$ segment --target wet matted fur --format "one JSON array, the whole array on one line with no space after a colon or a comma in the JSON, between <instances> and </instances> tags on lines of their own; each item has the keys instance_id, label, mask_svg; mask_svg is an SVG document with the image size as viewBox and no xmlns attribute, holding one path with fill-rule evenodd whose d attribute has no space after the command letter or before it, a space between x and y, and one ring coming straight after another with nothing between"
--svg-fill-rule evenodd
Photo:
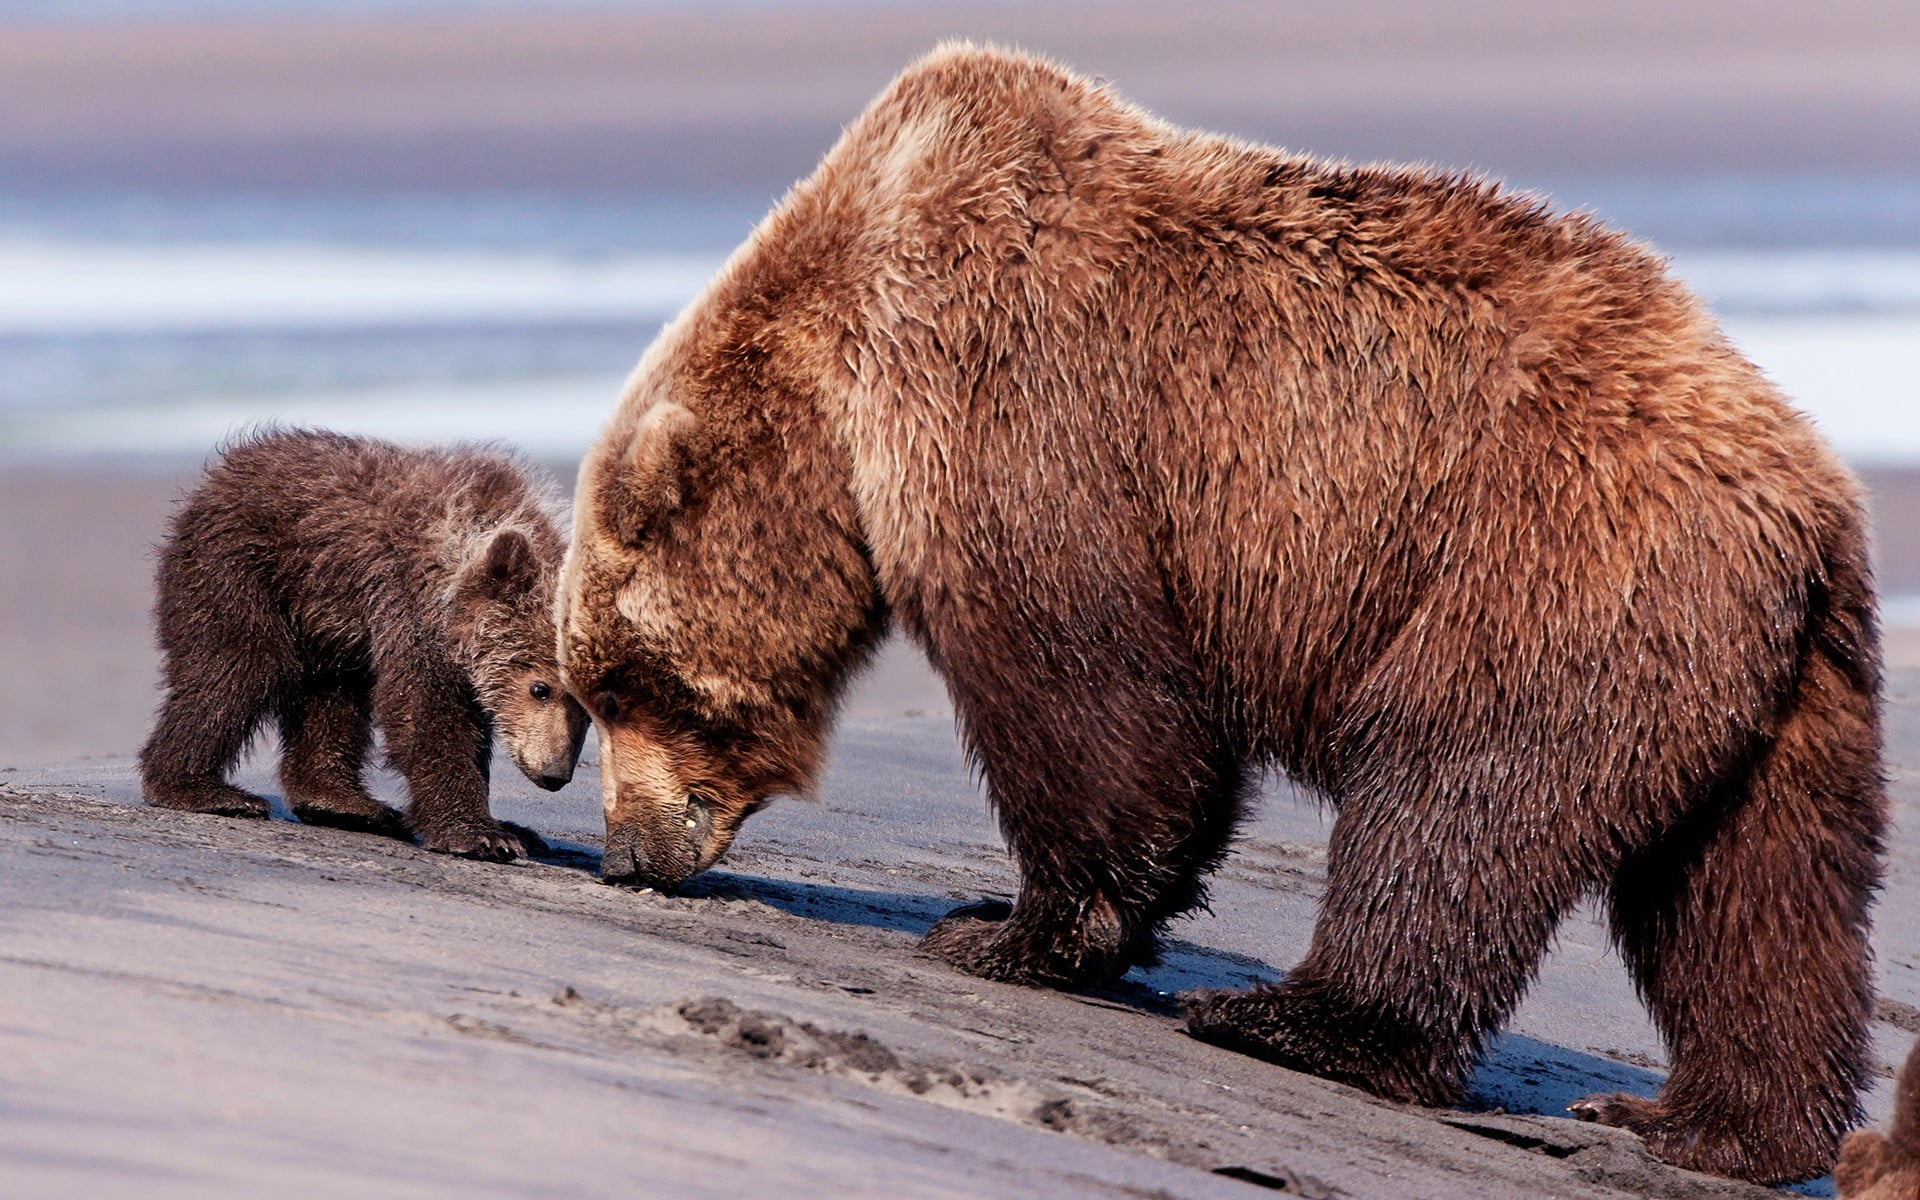
<instances>
[{"instance_id":1,"label":"wet matted fur","mask_svg":"<svg viewBox=\"0 0 1920 1200\"><path fill-rule=\"evenodd\" d=\"M1197 905L1239 819L1252 772L1274 765L1337 805L1325 905L1308 954L1279 985L1189 998L1197 1035L1395 1098L1446 1104L1519 1000L1563 915L1586 893L1605 893L1623 958L1670 1046L1674 1070L1659 1098L1595 1097L1580 1112L1636 1130L1670 1162L1767 1181L1822 1174L1857 1110L1870 992L1868 917L1883 829L1877 634L1858 486L1654 253L1599 225L1463 175L1333 164L1167 126L1084 79L1033 58L957 46L917 62L883 93L647 352L582 471L561 599L563 668L601 729L608 874L669 886L711 863L770 794L810 788L838 695L891 621L917 640L943 676L1023 877L1011 915L955 914L926 943L965 969L1004 980L1070 986L1148 960L1163 923Z\"/></svg>"},{"instance_id":2,"label":"wet matted fur","mask_svg":"<svg viewBox=\"0 0 1920 1200\"><path fill-rule=\"evenodd\" d=\"M428 849L494 859L524 854L526 831L504 829L489 814L487 773L496 732L520 768L543 787L558 788L572 777L587 719L560 687L552 604L563 547L552 489L506 455L476 450L408 450L388 443L316 431L273 431L227 447L171 520L159 563L155 617L166 691L155 728L140 757L144 795L157 806L235 816L266 816L267 802L226 782L226 774L265 718L277 722L282 748L281 777L288 805L304 821L420 838ZM387 759L407 782L410 801L404 817L367 793L361 774L376 723L383 734Z\"/></svg>"}]
</instances>

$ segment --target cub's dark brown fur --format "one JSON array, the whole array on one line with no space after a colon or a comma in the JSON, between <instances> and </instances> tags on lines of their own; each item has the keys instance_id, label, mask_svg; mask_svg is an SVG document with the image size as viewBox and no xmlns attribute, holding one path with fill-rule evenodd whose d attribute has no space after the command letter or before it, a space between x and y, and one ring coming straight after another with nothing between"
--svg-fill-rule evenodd
<instances>
[{"instance_id":1,"label":"cub's dark brown fur","mask_svg":"<svg viewBox=\"0 0 1920 1200\"><path fill-rule=\"evenodd\" d=\"M524 854L523 830L506 830L489 815L487 773L496 732L522 770L543 787L558 788L571 779L587 718L559 686L552 605L562 546L549 493L508 457L476 451L420 451L323 432L270 432L229 447L174 516L160 557L155 622L164 661L165 701L140 760L145 797L157 806L233 816L266 816L267 801L226 783L226 774L265 718L277 722L282 746L281 779L288 804L303 821L420 838L428 849L492 859ZM411 800L404 817L368 794L360 776L376 722L384 734L386 757L406 780Z\"/></svg>"},{"instance_id":2,"label":"cub's dark brown fur","mask_svg":"<svg viewBox=\"0 0 1920 1200\"><path fill-rule=\"evenodd\" d=\"M1644 247L1471 178L1322 162L1166 126L1083 79L1030 58L958 47L911 67L866 111L642 360L619 409L583 466L562 599L564 669L600 724L609 874L669 885L710 864L769 794L809 787L842 682L894 619L942 671L1021 870L1022 892L1004 920L952 916L926 942L965 969L1005 980L1069 986L1148 960L1163 923L1201 902L1203 876L1224 858L1254 771L1273 764L1337 804L1324 909L1308 954L1279 985L1190 1001L1195 1034L1392 1097L1445 1104L1526 989L1559 921L1584 894L1604 893L1624 959L1670 1045L1673 1071L1659 1098L1598 1097L1580 1111L1634 1129L1673 1163L1769 1181L1824 1173L1856 1109L1869 1004L1868 914L1883 830L1877 635L1858 487L1819 438Z\"/></svg>"},{"instance_id":3,"label":"cub's dark brown fur","mask_svg":"<svg viewBox=\"0 0 1920 1200\"><path fill-rule=\"evenodd\" d=\"M1842 1200L1920 1200L1920 1042L1911 1049L1898 1079L1892 1123L1885 1136L1874 1130L1861 1130L1846 1136L1834 1174Z\"/></svg>"}]
</instances>

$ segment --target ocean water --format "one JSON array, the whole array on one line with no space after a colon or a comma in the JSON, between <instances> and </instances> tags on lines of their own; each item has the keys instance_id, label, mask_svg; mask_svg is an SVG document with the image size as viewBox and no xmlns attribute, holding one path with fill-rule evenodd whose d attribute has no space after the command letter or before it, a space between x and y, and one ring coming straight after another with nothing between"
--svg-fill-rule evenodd
<instances>
[{"instance_id":1,"label":"ocean water","mask_svg":"<svg viewBox=\"0 0 1920 1200\"><path fill-rule=\"evenodd\" d=\"M617 196L505 193L465 195L0 195L0 459L68 454L201 456L234 432L265 421L309 423L405 440L500 439L552 457L579 453L613 408L623 378L659 326L693 296L774 199L764 194ZM1920 463L1920 230L1905 230L1907 180L1741 189L1724 184L1603 182L1561 192L1644 234L1667 234L1675 270L1711 302L1732 339L1808 412L1842 452L1861 464ZM1719 227L1707 220L1715 210L1734 214Z\"/></svg>"}]
</instances>

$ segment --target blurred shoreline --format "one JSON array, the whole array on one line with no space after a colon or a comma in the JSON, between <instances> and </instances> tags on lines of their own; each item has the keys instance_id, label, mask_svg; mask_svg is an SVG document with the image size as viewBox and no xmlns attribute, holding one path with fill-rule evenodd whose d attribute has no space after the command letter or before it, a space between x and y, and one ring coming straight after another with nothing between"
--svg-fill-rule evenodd
<instances>
[{"instance_id":1,"label":"blurred shoreline","mask_svg":"<svg viewBox=\"0 0 1920 1200\"><path fill-rule=\"evenodd\" d=\"M329 12L256 5L246 15L0 24L0 176L45 186L486 186L639 190L780 187L807 171L840 129L908 61L953 36L1024 47L1113 80L1122 94L1171 120L1339 159L1416 161L1492 171L1528 187L1549 176L1830 172L1915 174L1910 131L1920 126L1920 15L1907 0L1843 0L1815 7L1785 0L1627 0L1597 7L1490 0L1438 9L1417 0L1360 0L1336 6L1197 0L1179 7L1130 0L1105 4L787 4L431 11L363 3Z\"/></svg>"}]
</instances>

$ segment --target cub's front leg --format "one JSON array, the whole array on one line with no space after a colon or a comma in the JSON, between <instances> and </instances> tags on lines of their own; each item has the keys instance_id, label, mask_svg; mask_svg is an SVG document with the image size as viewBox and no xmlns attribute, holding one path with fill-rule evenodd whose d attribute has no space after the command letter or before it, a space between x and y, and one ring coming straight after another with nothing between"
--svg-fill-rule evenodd
<instances>
[{"instance_id":1,"label":"cub's front leg","mask_svg":"<svg viewBox=\"0 0 1920 1200\"><path fill-rule=\"evenodd\" d=\"M417 661L388 665L375 682L374 709L386 737L388 761L407 781L410 800L405 816L408 825L429 851L495 861L507 861L526 855L528 845L489 815L487 765L491 751L491 736L478 715L465 681L451 665Z\"/></svg>"}]
</instances>

